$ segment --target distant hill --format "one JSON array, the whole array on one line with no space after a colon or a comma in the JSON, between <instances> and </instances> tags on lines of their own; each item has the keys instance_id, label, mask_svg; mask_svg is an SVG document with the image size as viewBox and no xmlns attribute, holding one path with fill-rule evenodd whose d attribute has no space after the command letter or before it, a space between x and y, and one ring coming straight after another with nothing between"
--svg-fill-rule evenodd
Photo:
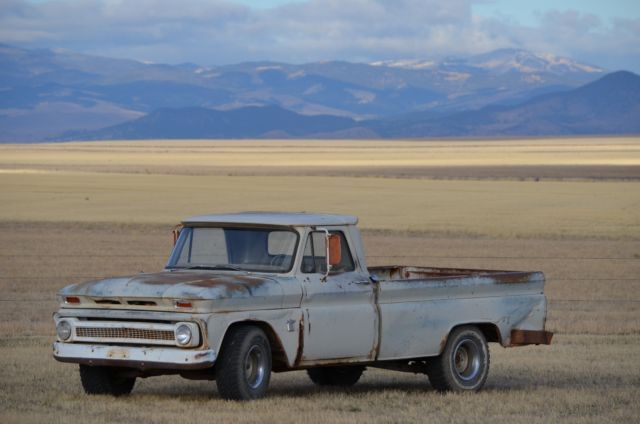
<instances>
[{"instance_id":1,"label":"distant hill","mask_svg":"<svg viewBox=\"0 0 640 424\"><path fill-rule=\"evenodd\" d=\"M63 139L105 140L118 139L176 139L193 138L197 139L210 138L273 138L306 137L322 133L330 133L350 129L356 126L355 120L347 118L326 115L308 116L298 114L276 106L266 106L264 107L247 107L226 111L220 111L196 107L173 109L168 108L158 110L148 115L133 121L95 131L66 134Z\"/></svg>"},{"instance_id":2,"label":"distant hill","mask_svg":"<svg viewBox=\"0 0 640 424\"><path fill-rule=\"evenodd\" d=\"M144 63L139 61L107 58L49 49L30 50L0 44L0 141L22 141L58 138L71 131L92 131L130 121L164 108L176 109L194 107L225 110L274 105L304 115L330 115L354 118L358 120L379 119L424 112L430 116L447 114L494 105L514 105L542 94L572 89L605 75L603 69L567 58L521 50L505 49L466 58L430 58L362 63L331 61L302 64L258 62L212 67L189 64L173 65Z\"/></svg>"},{"instance_id":3,"label":"distant hill","mask_svg":"<svg viewBox=\"0 0 640 424\"><path fill-rule=\"evenodd\" d=\"M421 116L417 114L405 119L400 118L384 121L375 121L370 123L370 128L382 137L508 136L512 135L529 136L559 135L608 134L640 134L640 76L630 72L620 71L609 74L598 80L573 90L543 95L514 106L491 106L476 110L452 114L444 117L432 118L428 115Z\"/></svg>"},{"instance_id":4,"label":"distant hill","mask_svg":"<svg viewBox=\"0 0 640 424\"><path fill-rule=\"evenodd\" d=\"M285 138L289 137L312 138L398 138L571 135L606 134L640 134L640 76L626 71L619 71L576 89L552 94L545 94L514 106L490 106L476 110L450 114L414 113L392 118L362 121L327 115L308 116L289 111L277 106L245 107L227 111L212 110L198 107L161 109L132 121L95 131L68 133L61 139L95 139L220 138Z\"/></svg>"}]
</instances>

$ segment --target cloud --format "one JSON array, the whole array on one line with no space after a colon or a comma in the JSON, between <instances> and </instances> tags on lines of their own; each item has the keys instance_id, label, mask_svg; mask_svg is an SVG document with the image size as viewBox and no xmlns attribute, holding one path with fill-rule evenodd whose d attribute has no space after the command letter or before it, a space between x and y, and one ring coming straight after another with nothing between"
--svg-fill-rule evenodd
<instances>
[{"instance_id":1,"label":"cloud","mask_svg":"<svg viewBox=\"0 0 640 424\"><path fill-rule=\"evenodd\" d=\"M595 15L574 10L551 10L538 15L538 26L534 27L507 25L499 26L498 32L510 35L512 44L536 51L550 52L560 55L566 55L593 64L613 70L624 69L640 71L640 51L637 47L640 43L640 19L615 19L611 21L606 21ZM497 25L494 21L491 25Z\"/></svg>"},{"instance_id":2,"label":"cloud","mask_svg":"<svg viewBox=\"0 0 640 424\"><path fill-rule=\"evenodd\" d=\"M592 32L602 26L601 19L593 14L580 12L575 10L566 10L562 11L552 10L538 15L542 23L542 27L548 30L554 30L554 33L560 31L565 31L573 35L579 35Z\"/></svg>"},{"instance_id":3,"label":"cloud","mask_svg":"<svg viewBox=\"0 0 640 424\"><path fill-rule=\"evenodd\" d=\"M88 53L172 63L189 62L211 65L253 60L271 60L297 63L321 60L340 59L354 61L460 55L482 53L498 48L515 47L585 58L599 65L599 57L610 64L635 62L635 69L640 68L636 46L640 44L639 20L622 17L612 22L605 22L597 16L572 10L550 10L539 13L537 27L522 26L512 21L474 16L471 7L482 0L312 0L288 4L270 9L255 9L227 0L135 0L56 0L34 3L23 0L4 0L0 5L0 42L32 47L58 47Z\"/></svg>"},{"instance_id":4,"label":"cloud","mask_svg":"<svg viewBox=\"0 0 640 424\"><path fill-rule=\"evenodd\" d=\"M184 37L207 27L214 26L221 28L227 23L244 19L250 11L247 7L221 1L208 2L192 0L179 2L167 0L137 0L133 2L110 0L70 0L52 1L36 4L13 0L7 7L0 9L0 38L6 42L18 41L43 42L84 45L133 45L141 43L172 40L179 44L186 41Z\"/></svg>"},{"instance_id":5,"label":"cloud","mask_svg":"<svg viewBox=\"0 0 640 424\"><path fill-rule=\"evenodd\" d=\"M469 1L457 0L446 2L427 0L375 1L367 0L314 0L306 3L289 5L266 12L259 17L258 21L265 37L257 40L261 49L271 52L271 56L282 56L283 51L293 53L302 60L339 58L361 60L374 58L418 56L443 52L443 48L451 48L450 40L471 20Z\"/></svg>"}]
</instances>

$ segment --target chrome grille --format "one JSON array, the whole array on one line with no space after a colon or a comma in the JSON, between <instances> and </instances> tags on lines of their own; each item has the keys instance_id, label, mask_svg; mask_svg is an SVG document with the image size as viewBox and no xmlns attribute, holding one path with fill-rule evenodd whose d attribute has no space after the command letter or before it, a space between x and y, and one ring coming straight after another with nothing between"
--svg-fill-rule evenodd
<instances>
[{"instance_id":1,"label":"chrome grille","mask_svg":"<svg viewBox=\"0 0 640 424\"><path fill-rule=\"evenodd\" d=\"M76 327L76 336L84 338L109 339L126 339L149 340L160 340L173 342L175 340L174 331L147 329L120 327L121 328L88 327Z\"/></svg>"},{"instance_id":2,"label":"chrome grille","mask_svg":"<svg viewBox=\"0 0 640 424\"><path fill-rule=\"evenodd\" d=\"M161 345L176 346L175 333L175 323L143 322L106 321L98 320L86 321L72 318L66 318L71 322L74 329L71 342L81 342L115 344Z\"/></svg>"}]
</instances>

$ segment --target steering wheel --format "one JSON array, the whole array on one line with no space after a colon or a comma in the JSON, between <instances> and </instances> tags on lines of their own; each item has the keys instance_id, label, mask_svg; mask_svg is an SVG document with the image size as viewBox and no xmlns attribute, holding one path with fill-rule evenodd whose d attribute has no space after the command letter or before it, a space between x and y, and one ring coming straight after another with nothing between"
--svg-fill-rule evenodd
<instances>
[{"instance_id":1,"label":"steering wheel","mask_svg":"<svg viewBox=\"0 0 640 424\"><path fill-rule=\"evenodd\" d=\"M280 266L284 263L286 256L287 255L282 254L278 254L274 256L273 256L270 261L270 265L275 266Z\"/></svg>"}]
</instances>

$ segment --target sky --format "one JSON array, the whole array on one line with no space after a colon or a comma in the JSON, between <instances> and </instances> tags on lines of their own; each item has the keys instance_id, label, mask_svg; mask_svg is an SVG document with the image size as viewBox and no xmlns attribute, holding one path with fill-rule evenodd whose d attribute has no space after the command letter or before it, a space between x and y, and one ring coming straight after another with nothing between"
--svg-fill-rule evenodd
<instances>
[{"instance_id":1,"label":"sky","mask_svg":"<svg viewBox=\"0 0 640 424\"><path fill-rule=\"evenodd\" d=\"M210 66L262 60L298 63L328 60L346 60L354 62L405 59L422 59L479 54L502 48L516 48L565 56L611 70L625 69L640 73L640 0L388 0L0 0L0 42L27 48L55 48L90 54L162 63L193 63Z\"/></svg>"}]
</instances>

